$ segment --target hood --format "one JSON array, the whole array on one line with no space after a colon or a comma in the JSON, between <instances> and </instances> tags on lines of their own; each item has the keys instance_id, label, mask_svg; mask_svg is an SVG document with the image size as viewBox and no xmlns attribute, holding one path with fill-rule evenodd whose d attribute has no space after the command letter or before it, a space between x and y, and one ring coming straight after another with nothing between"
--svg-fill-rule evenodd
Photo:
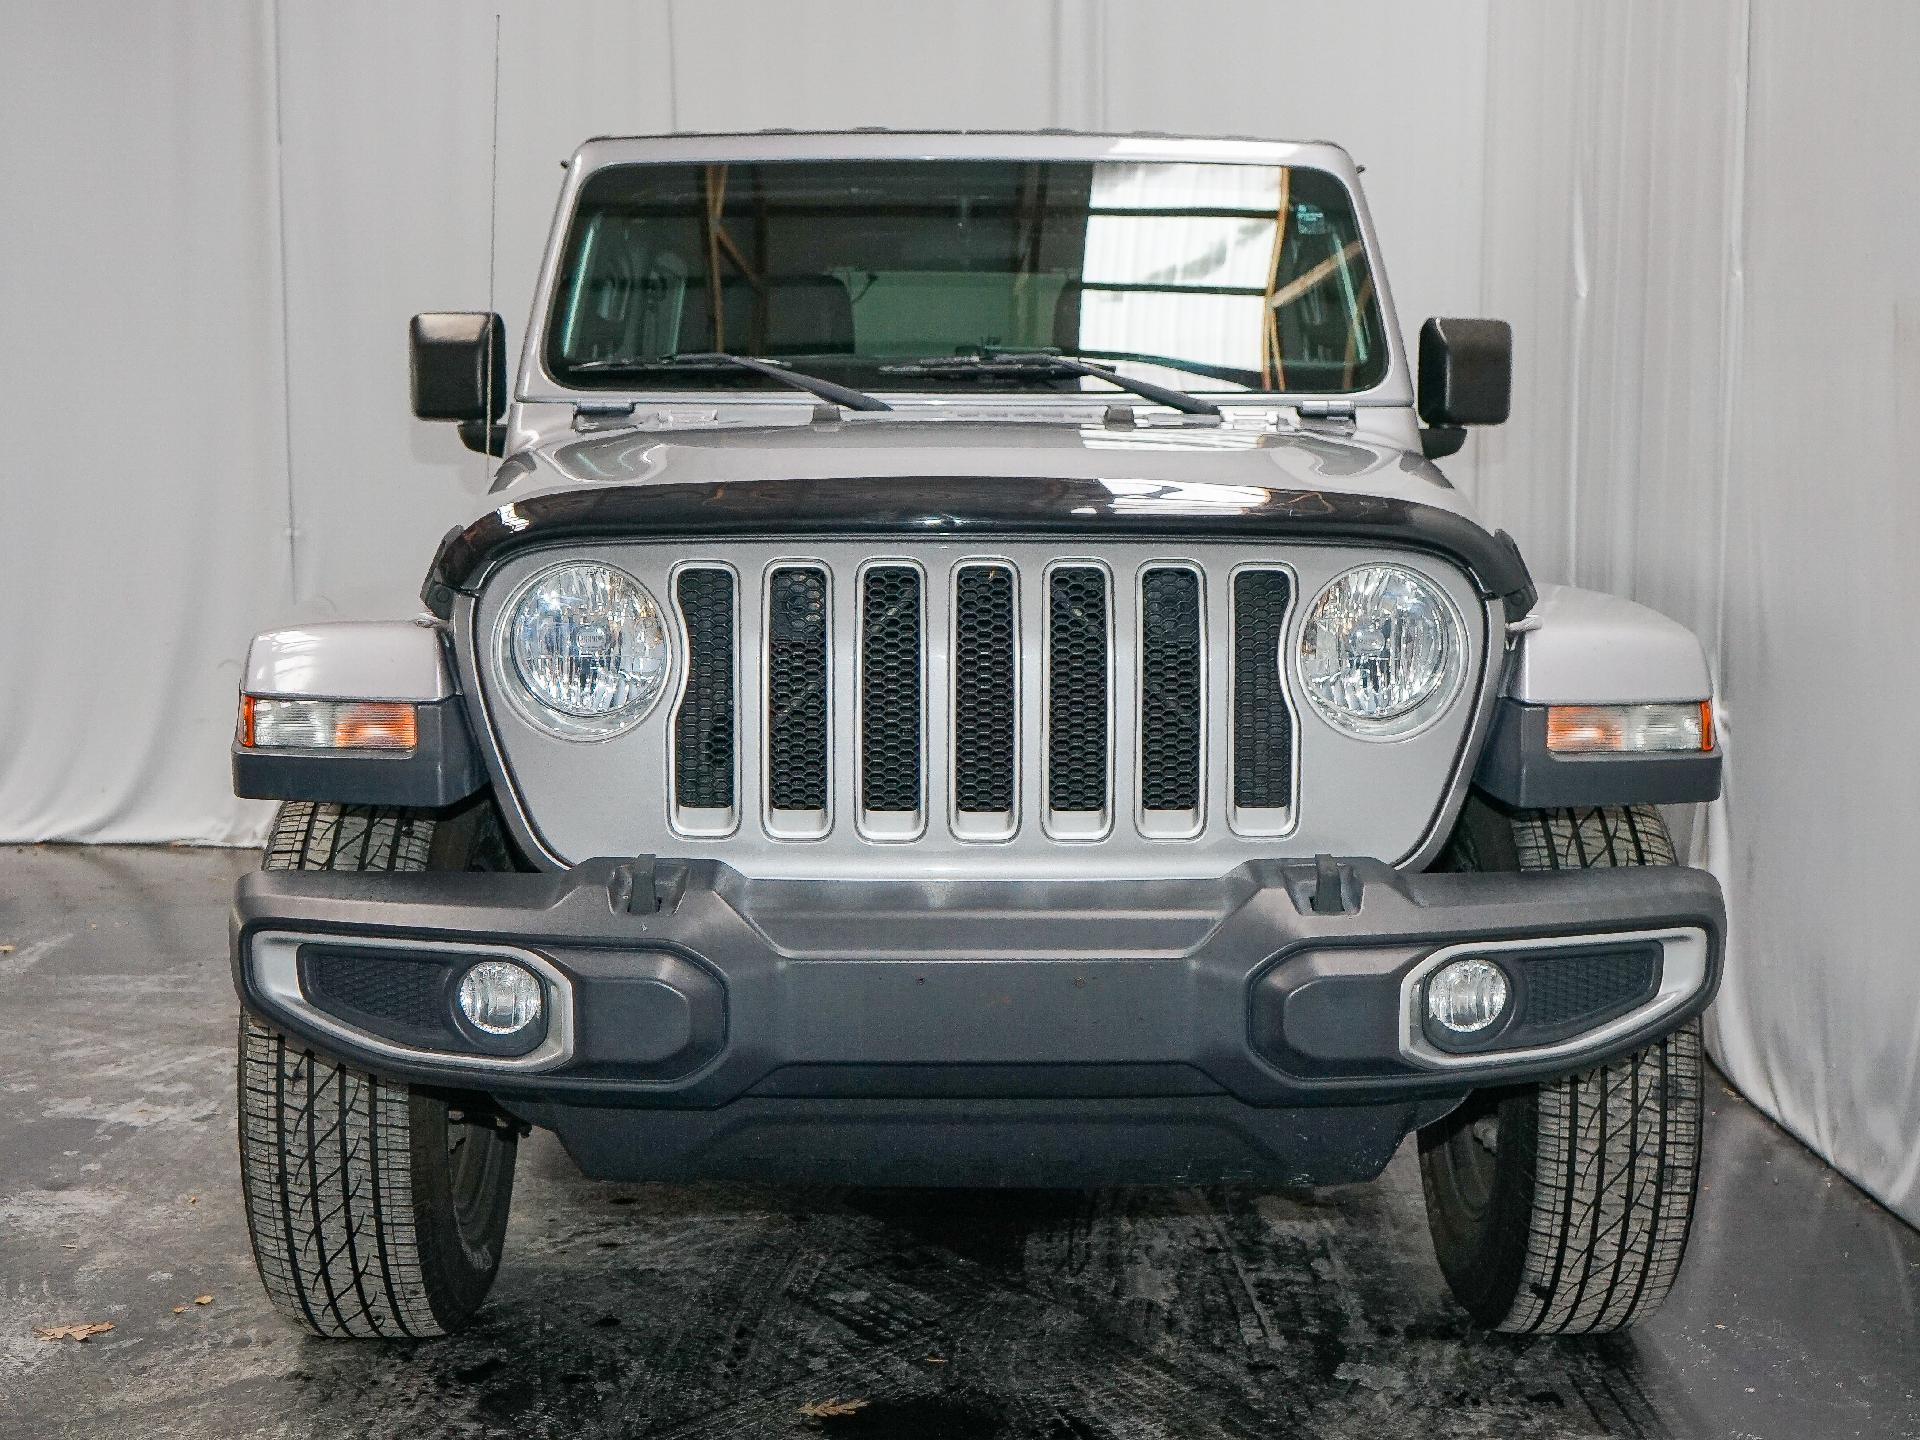
<instances>
[{"instance_id":1,"label":"hood","mask_svg":"<svg viewBox=\"0 0 1920 1440\"><path fill-rule=\"evenodd\" d=\"M1416 549L1448 557L1517 620L1533 604L1534 590L1511 539L1480 527L1430 462L1391 443L1331 433L1223 428L1115 433L1107 429L894 421L785 429L709 430L674 436L632 430L559 440L503 464L492 509L444 539L421 594L431 611L445 619L457 595L473 595L503 557L527 547L611 537L722 539L750 535L1187 535L1255 541L1362 542Z\"/></svg>"},{"instance_id":2,"label":"hood","mask_svg":"<svg viewBox=\"0 0 1920 1440\"><path fill-rule=\"evenodd\" d=\"M951 478L955 505L963 505L969 477L1077 480L1138 484L1325 491L1406 500L1467 515L1469 510L1431 461L1382 435L1305 427L1280 430L1246 424L1127 429L1088 425L885 419L824 424L689 429L674 431L624 429L600 435L566 435L512 458L501 467L491 498L496 504L572 486L739 483L761 480L798 481L895 476Z\"/></svg>"}]
</instances>

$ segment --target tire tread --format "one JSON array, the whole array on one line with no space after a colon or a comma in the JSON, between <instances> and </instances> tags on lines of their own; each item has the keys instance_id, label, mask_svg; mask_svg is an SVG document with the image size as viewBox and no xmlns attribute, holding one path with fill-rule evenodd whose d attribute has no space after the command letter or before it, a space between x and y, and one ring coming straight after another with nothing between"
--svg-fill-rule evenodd
<instances>
[{"instance_id":1,"label":"tire tread","mask_svg":"<svg viewBox=\"0 0 1920 1440\"><path fill-rule=\"evenodd\" d=\"M425 1338L448 1331L431 1303L414 1189L412 1097L407 1087L324 1060L243 1012L239 1032L240 1157L246 1216L258 1271L270 1300L289 1321L317 1336ZM429 867L436 823L433 816L376 807L290 802L282 806L270 835L264 867L269 870L420 871Z\"/></svg>"},{"instance_id":2,"label":"tire tread","mask_svg":"<svg viewBox=\"0 0 1920 1440\"><path fill-rule=\"evenodd\" d=\"M443 1334L429 1304L413 1220L408 1099L405 1089L321 1060L248 1016L241 1017L242 1167L247 1217L261 1279L273 1304L287 1317L316 1335L404 1338Z\"/></svg>"},{"instance_id":3,"label":"tire tread","mask_svg":"<svg viewBox=\"0 0 1920 1440\"><path fill-rule=\"evenodd\" d=\"M1691 1226L1701 1155L1704 1067L1700 1028L1697 1019L1629 1056L1508 1096L1501 1108L1521 1107L1519 1124L1501 1123L1502 1147L1514 1141L1528 1217L1510 1301L1494 1299L1487 1314L1476 1302L1476 1315L1495 1330L1529 1334L1591 1334L1618 1330L1648 1316L1663 1302L1677 1277ZM1676 864L1672 841L1656 806L1638 805L1515 812L1508 816L1518 868L1525 871ZM1427 1174L1429 1205L1437 1203L1438 1170ZM1443 1257L1443 1266L1467 1263L1462 1257Z\"/></svg>"},{"instance_id":4,"label":"tire tread","mask_svg":"<svg viewBox=\"0 0 1920 1440\"><path fill-rule=\"evenodd\" d=\"M1619 1329L1651 1313L1665 1298L1677 1277L1688 1234L1698 1171L1702 1058L1698 1024L1690 1024L1641 1052L1539 1089L1532 1222L1522 1279L1511 1310L1494 1328L1517 1333L1594 1333Z\"/></svg>"}]
</instances>

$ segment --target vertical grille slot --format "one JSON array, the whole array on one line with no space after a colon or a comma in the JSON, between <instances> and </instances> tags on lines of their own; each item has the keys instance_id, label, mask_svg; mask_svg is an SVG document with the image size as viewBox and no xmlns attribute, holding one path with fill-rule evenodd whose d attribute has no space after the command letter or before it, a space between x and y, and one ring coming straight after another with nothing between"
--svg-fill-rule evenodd
<instances>
[{"instance_id":1,"label":"vertical grille slot","mask_svg":"<svg viewBox=\"0 0 1920 1440\"><path fill-rule=\"evenodd\" d=\"M1110 787L1110 621L1106 572L1096 566L1068 565L1050 569L1047 578L1046 789L1050 829L1066 838L1088 838L1106 832Z\"/></svg>"},{"instance_id":2,"label":"vertical grille slot","mask_svg":"<svg viewBox=\"0 0 1920 1440\"><path fill-rule=\"evenodd\" d=\"M770 833L786 836L825 834L828 823L828 695L829 671L827 578L824 571L811 565L775 568L768 577L766 632L766 762Z\"/></svg>"},{"instance_id":3,"label":"vertical grille slot","mask_svg":"<svg viewBox=\"0 0 1920 1440\"><path fill-rule=\"evenodd\" d=\"M863 573L860 607L860 790L863 827L878 838L910 838L919 833L923 816L923 590L920 571L908 565L874 565Z\"/></svg>"},{"instance_id":4,"label":"vertical grille slot","mask_svg":"<svg viewBox=\"0 0 1920 1440\"><path fill-rule=\"evenodd\" d=\"M1203 678L1200 576L1186 565L1147 569L1141 580L1139 640L1139 759L1141 824L1144 833L1171 836L1192 835L1201 821L1202 712Z\"/></svg>"},{"instance_id":5,"label":"vertical grille slot","mask_svg":"<svg viewBox=\"0 0 1920 1440\"><path fill-rule=\"evenodd\" d=\"M1017 650L1015 585L1012 570L1001 564L962 565L954 577L952 661L953 759L953 827L962 838L987 839L1009 836L1014 829L1017 750Z\"/></svg>"},{"instance_id":6,"label":"vertical grille slot","mask_svg":"<svg viewBox=\"0 0 1920 1440\"><path fill-rule=\"evenodd\" d=\"M1291 595L1291 577L1280 570L1246 569L1235 573L1233 589L1233 676L1232 773L1235 828L1248 833L1278 832L1287 828L1293 796L1294 732L1280 671L1280 652Z\"/></svg>"},{"instance_id":7,"label":"vertical grille slot","mask_svg":"<svg viewBox=\"0 0 1920 1440\"><path fill-rule=\"evenodd\" d=\"M686 682L674 720L673 774L677 826L691 833L728 833L736 822L736 600L733 574L725 569L701 567L680 570L674 590L687 639Z\"/></svg>"}]
</instances>

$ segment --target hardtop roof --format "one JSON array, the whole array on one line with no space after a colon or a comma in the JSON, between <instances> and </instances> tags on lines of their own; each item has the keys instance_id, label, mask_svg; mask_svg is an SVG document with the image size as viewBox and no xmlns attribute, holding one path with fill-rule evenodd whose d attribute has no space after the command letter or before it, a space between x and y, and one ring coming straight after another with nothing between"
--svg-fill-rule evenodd
<instances>
[{"instance_id":1,"label":"hardtop roof","mask_svg":"<svg viewBox=\"0 0 1920 1440\"><path fill-rule=\"evenodd\" d=\"M1257 137L1180 135L1160 132L1106 133L1051 128L1031 130L895 130L876 126L837 130L766 129L749 131L594 137L581 145L573 160L591 169L609 164L660 161L881 159L885 158L1161 161L1301 165L1331 171L1351 181L1359 171L1346 149L1328 140L1288 141Z\"/></svg>"}]
</instances>

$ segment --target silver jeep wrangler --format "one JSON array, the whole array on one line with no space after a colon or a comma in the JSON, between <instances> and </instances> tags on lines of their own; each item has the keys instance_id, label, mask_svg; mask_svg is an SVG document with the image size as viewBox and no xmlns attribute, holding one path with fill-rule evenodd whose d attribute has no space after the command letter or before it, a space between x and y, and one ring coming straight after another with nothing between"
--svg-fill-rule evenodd
<instances>
[{"instance_id":1,"label":"silver jeep wrangler","mask_svg":"<svg viewBox=\"0 0 1920 1440\"><path fill-rule=\"evenodd\" d=\"M1711 799L1720 785L1707 664L1693 635L1634 603L1532 581L1512 540L1481 525L1432 462L1508 412L1511 333L1498 321L1429 319L1406 355L1352 160L1334 145L1152 137L854 132L591 140L571 160L516 372L495 314L421 314L411 323L413 409L500 462L481 513L446 535L427 572L420 617L273 631L252 642L233 757L237 792L282 801L264 870L240 884L231 937L240 1000L241 1172L258 1270L282 1312L319 1335L418 1337L457 1330L480 1306L500 1262L519 1136L550 1128L587 1175L621 1181L753 1178L883 1185L1336 1184L1371 1178L1416 1133L1434 1244L1450 1286L1476 1320L1504 1331L1601 1332L1634 1322L1668 1293L1685 1247L1700 1161L1703 1062L1697 1021L1722 967L1724 909L1712 877L1678 865L1658 806Z\"/></svg>"}]
</instances>

